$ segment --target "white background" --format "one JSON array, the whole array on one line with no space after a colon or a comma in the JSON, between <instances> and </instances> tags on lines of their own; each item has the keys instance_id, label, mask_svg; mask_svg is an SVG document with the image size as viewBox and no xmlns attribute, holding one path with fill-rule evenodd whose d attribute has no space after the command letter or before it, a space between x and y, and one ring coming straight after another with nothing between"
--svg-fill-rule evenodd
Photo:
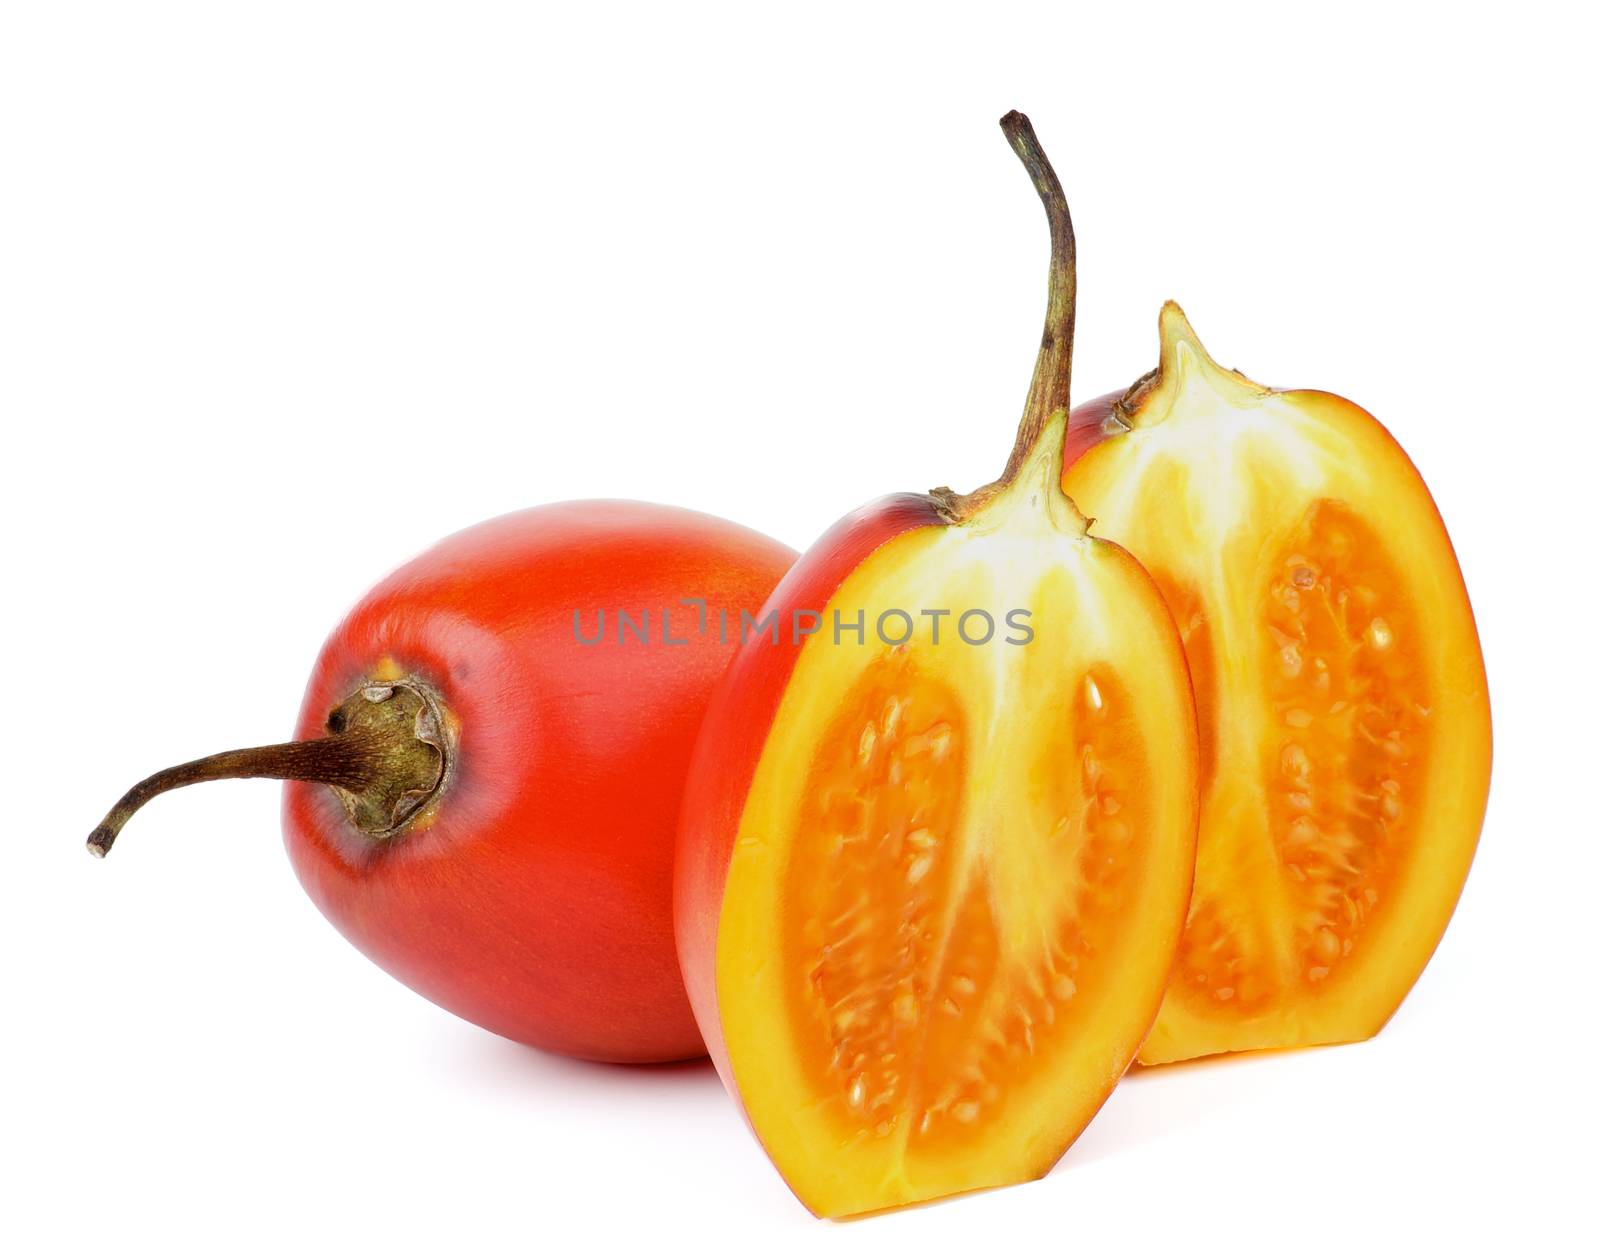
<instances>
[{"instance_id":1,"label":"white background","mask_svg":"<svg viewBox=\"0 0 1600 1245\"><path fill-rule=\"evenodd\" d=\"M816 4L703 11L452 5L9 3L0 22L0 408L4 550L4 836L0 843L0 1235L9 1240L360 1240L773 1239L1373 1240L1519 1228L1566 1239L1594 1232L1596 877L1595 279L1593 20L1582 6L1298 6L972 6L971 13ZM1179 297L1217 359L1269 384L1334 388L1371 408L1410 450L1448 520L1476 606L1495 701L1496 763L1487 831L1457 917L1427 974L1389 1030L1367 1045L1134 1074L1044 1182L840 1227L815 1223L783 1188L705 1064L648 1071L584 1066L516 1047L448 1016L389 980L321 921L286 867L273 783L225 784L175 795L145 813L111 861L93 862L80 841L112 799L144 772L218 748L284 737L320 638L372 580L442 534L499 512L569 496L639 496L721 513L803 547L842 511L883 492L992 479L1010 446L1042 319L1046 238L1040 207L994 122L1010 106L1029 111L1069 190L1081 249L1077 395L1121 388L1153 364L1159 302ZM416 502L374 510L368 498L410 488Z\"/></svg>"}]
</instances>

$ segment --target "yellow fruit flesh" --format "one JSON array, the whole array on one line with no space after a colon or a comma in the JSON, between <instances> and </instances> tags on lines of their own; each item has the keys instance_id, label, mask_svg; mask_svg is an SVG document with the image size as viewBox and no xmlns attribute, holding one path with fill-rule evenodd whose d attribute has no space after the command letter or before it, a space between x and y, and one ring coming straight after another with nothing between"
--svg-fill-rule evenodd
<instances>
[{"instance_id":1,"label":"yellow fruit flesh","mask_svg":"<svg viewBox=\"0 0 1600 1245\"><path fill-rule=\"evenodd\" d=\"M1173 984L1140 1062L1158 1063L1225 1051L1358 1040L1373 1035L1403 999L1442 934L1470 864L1487 794L1490 749L1487 692L1470 608L1445 530L1415 469L1374 419L1344 400L1318 392L1270 392L1214 365L1177 308L1163 312L1162 373L1115 434L1069 466L1063 485L1096 521L1096 532L1125 546L1150 568L1174 613L1193 669L1201 735L1202 813L1194 895Z\"/></svg>"},{"instance_id":2,"label":"yellow fruit flesh","mask_svg":"<svg viewBox=\"0 0 1600 1245\"><path fill-rule=\"evenodd\" d=\"M810 643L801 655L759 764L732 857L718 934L717 997L735 1083L756 1132L800 1199L820 1215L850 1215L1043 1175L1094 1113L1138 1048L1165 986L1188 891L1195 810L1193 713L1178 643L1152 584L1120 549L1056 529L1031 509L958 527L918 529L892 541L861 564L827 606L847 616L889 608L1031 610L1032 643L967 645L946 631L936 646L924 631L903 646Z\"/></svg>"}]
</instances>

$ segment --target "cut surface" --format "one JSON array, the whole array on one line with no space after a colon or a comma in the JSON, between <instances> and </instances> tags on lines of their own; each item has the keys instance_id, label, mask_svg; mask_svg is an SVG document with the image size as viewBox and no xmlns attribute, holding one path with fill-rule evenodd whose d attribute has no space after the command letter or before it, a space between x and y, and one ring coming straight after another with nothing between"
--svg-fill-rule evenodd
<instances>
[{"instance_id":1,"label":"cut surface","mask_svg":"<svg viewBox=\"0 0 1600 1245\"><path fill-rule=\"evenodd\" d=\"M1016 845L1054 884L1035 900L1039 922L1017 954L1002 959L990 870L983 854L963 850L963 782L971 740L960 698L902 649L883 654L860 677L821 742L804 793L800 816L807 832L796 840L783 887L788 900L783 943L792 1020L802 1038L812 1089L838 1108L840 1120L861 1141L903 1129L911 1151L970 1144L971 1133L1003 1115L1006 1095L1026 1089L1043 1047L1069 1031L1081 984L1092 997L1107 949L1118 940L1116 912L1145 866L1148 846L1129 829L1149 822L1153 803L1141 780L1149 767L1120 682L1103 666L1083 676L1072 694L1072 711L1034 755L1037 798L1013 820L1003 808L988 811L1034 841Z\"/></svg>"},{"instance_id":2,"label":"cut surface","mask_svg":"<svg viewBox=\"0 0 1600 1245\"><path fill-rule=\"evenodd\" d=\"M1174 981L1141 1062L1162 1062L1224 1051L1357 1040L1374 1034L1399 1004L1440 938L1469 866L1486 799L1490 755L1487 693L1471 612L1450 545L1427 491L1402 451L1367 413L1329 394L1267 391L1211 363L1174 306L1164 312L1162 372L1111 436L1068 467L1065 482L1102 533L1127 547L1150 568L1175 615L1193 670L1201 737L1202 815L1194 894Z\"/></svg>"},{"instance_id":3,"label":"cut surface","mask_svg":"<svg viewBox=\"0 0 1600 1245\"><path fill-rule=\"evenodd\" d=\"M1153 585L1120 549L1083 537L1065 538L1034 514L1011 522L913 530L868 557L828 604L826 615L867 612L869 643L812 641L801 654L755 774L729 870L717 946L717 997L734 1076L752 1124L791 1186L817 1214L848 1215L1042 1175L1092 1116L1138 1047L1162 995L1187 898L1195 805L1193 712L1177 639ZM900 607L924 623L904 644L871 643L871 618ZM989 644L963 641L954 621L970 609L986 610L998 624ZM920 610L950 609L936 644ZM1005 615L1021 608L1033 637L1023 644Z\"/></svg>"}]
</instances>

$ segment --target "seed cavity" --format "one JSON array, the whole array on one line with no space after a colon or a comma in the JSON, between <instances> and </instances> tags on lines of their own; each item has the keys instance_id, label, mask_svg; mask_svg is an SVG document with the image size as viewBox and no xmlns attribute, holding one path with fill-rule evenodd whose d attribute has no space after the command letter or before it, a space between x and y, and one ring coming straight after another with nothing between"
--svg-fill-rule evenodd
<instances>
[{"instance_id":1,"label":"seed cavity","mask_svg":"<svg viewBox=\"0 0 1600 1245\"><path fill-rule=\"evenodd\" d=\"M1022 1094L1042 1048L1072 1032L1077 1011L1105 966L1110 916L1126 907L1126 891L1139 861L1146 797L1126 775L1129 703L1114 672L1095 667L1072 688L1070 747L1041 761L1039 824L995 827L1021 850L1038 852L1040 875L1061 878L1040 923L1027 922L1036 944L1019 952L1009 929L1003 953L986 860L961 841L967 744L962 708L950 690L915 666L916 653L901 649L868 670L844 701L828 737L819 740L800 806L784 901L785 988L807 1066L824 1101L848 1120L858 1141L900 1136L902 1144L939 1146L1003 1115L1012 1092Z\"/></svg>"},{"instance_id":2,"label":"seed cavity","mask_svg":"<svg viewBox=\"0 0 1600 1245\"><path fill-rule=\"evenodd\" d=\"M1405 791L1418 785L1418 760L1427 747L1426 710L1411 694L1416 681L1397 639L1413 625L1395 626L1408 609L1399 578L1374 532L1345 506L1323 501L1311 508L1267 593L1263 624L1280 657L1269 677L1270 693L1288 736L1281 742L1269 791L1277 852L1286 879L1296 892L1299 915L1296 933L1305 981L1320 983L1356 951L1379 894L1374 884L1398 858L1407 829Z\"/></svg>"},{"instance_id":3,"label":"seed cavity","mask_svg":"<svg viewBox=\"0 0 1600 1245\"><path fill-rule=\"evenodd\" d=\"M1325 500L1312 504L1275 556L1259 602L1260 675L1269 713L1265 756L1267 830L1294 921L1286 957L1282 933L1262 927L1263 914L1230 897L1196 891L1180 948L1175 980L1203 1006L1247 1015L1271 1005L1281 988L1325 982L1360 952L1387 876L1409 849L1414 805L1430 750L1429 708L1405 637L1420 633L1401 576L1376 531L1344 505ZM1216 663L1205 638L1199 591L1188 584L1161 584L1176 618L1193 616L1184 640L1201 710L1202 776L1209 784L1215 739Z\"/></svg>"}]
</instances>

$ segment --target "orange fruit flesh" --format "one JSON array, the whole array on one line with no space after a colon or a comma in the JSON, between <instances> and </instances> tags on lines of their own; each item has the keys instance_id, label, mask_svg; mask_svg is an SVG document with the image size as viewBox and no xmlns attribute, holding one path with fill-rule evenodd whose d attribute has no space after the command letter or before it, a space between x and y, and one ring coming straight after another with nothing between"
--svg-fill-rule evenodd
<instances>
[{"instance_id":1,"label":"orange fruit flesh","mask_svg":"<svg viewBox=\"0 0 1600 1245\"><path fill-rule=\"evenodd\" d=\"M1152 812L1140 785L1147 770L1143 741L1127 729L1127 694L1113 673L1101 666L1079 680L1057 754L1043 761L1038 781L1056 821L1043 829L1039 864L1056 882L1043 899L1048 935L1022 956L1002 958L990 879L981 859L966 861L952 846L960 831L968 732L959 696L899 650L885 655L864 673L819 747L801 809L810 833L798 843L788 866L783 940L788 1007L801 1041L812 1092L832 1105L839 1128L861 1141L903 1130L909 1151L965 1146L1003 1113L1009 1095L1028 1093L1030 1075L1073 1027L1075 1010L1100 992L1107 948L1119 937L1118 911L1143 868L1148 845L1133 834Z\"/></svg>"},{"instance_id":2,"label":"orange fruit flesh","mask_svg":"<svg viewBox=\"0 0 1600 1245\"><path fill-rule=\"evenodd\" d=\"M1415 613L1367 524L1334 502L1318 502L1276 558L1260 617L1278 654L1264 680L1269 716L1279 729L1265 743L1261 782L1267 801L1268 848L1282 872L1284 948L1264 946L1260 926L1230 918L1229 896L1208 883L1196 897L1181 953L1176 988L1187 992L1195 1006L1215 1005L1245 1014L1267 1008L1287 989L1322 989L1333 973L1358 972L1366 928L1409 850L1416 809L1405 806L1425 786L1430 749L1428 697L1396 638L1417 635Z\"/></svg>"},{"instance_id":3,"label":"orange fruit flesh","mask_svg":"<svg viewBox=\"0 0 1600 1245\"><path fill-rule=\"evenodd\" d=\"M1025 505L1008 520L915 529L869 555L827 604L847 617L888 608L1032 609L1032 643L973 645L921 631L904 645L809 643L800 655L755 772L730 862L717 936L716 1003L735 1083L754 1129L793 1190L818 1215L846 1216L1043 1175L1098 1108L1148 1032L1171 968L1192 870L1196 742L1181 648L1154 585L1122 551L1077 532L1064 537Z\"/></svg>"},{"instance_id":4,"label":"orange fruit flesh","mask_svg":"<svg viewBox=\"0 0 1600 1245\"><path fill-rule=\"evenodd\" d=\"M1194 894L1173 983L1140 1062L1163 1062L1224 1051L1357 1040L1374 1035L1401 1001L1439 940L1470 864L1487 794L1489 742L1487 691L1469 605L1441 520L1404 453L1366 412L1328 394L1270 392L1212 364L1175 307L1163 314L1162 373L1124 428L1068 468L1065 481L1103 534L1125 545L1149 567L1174 613L1194 676L1201 749L1202 812Z\"/></svg>"}]
</instances>

